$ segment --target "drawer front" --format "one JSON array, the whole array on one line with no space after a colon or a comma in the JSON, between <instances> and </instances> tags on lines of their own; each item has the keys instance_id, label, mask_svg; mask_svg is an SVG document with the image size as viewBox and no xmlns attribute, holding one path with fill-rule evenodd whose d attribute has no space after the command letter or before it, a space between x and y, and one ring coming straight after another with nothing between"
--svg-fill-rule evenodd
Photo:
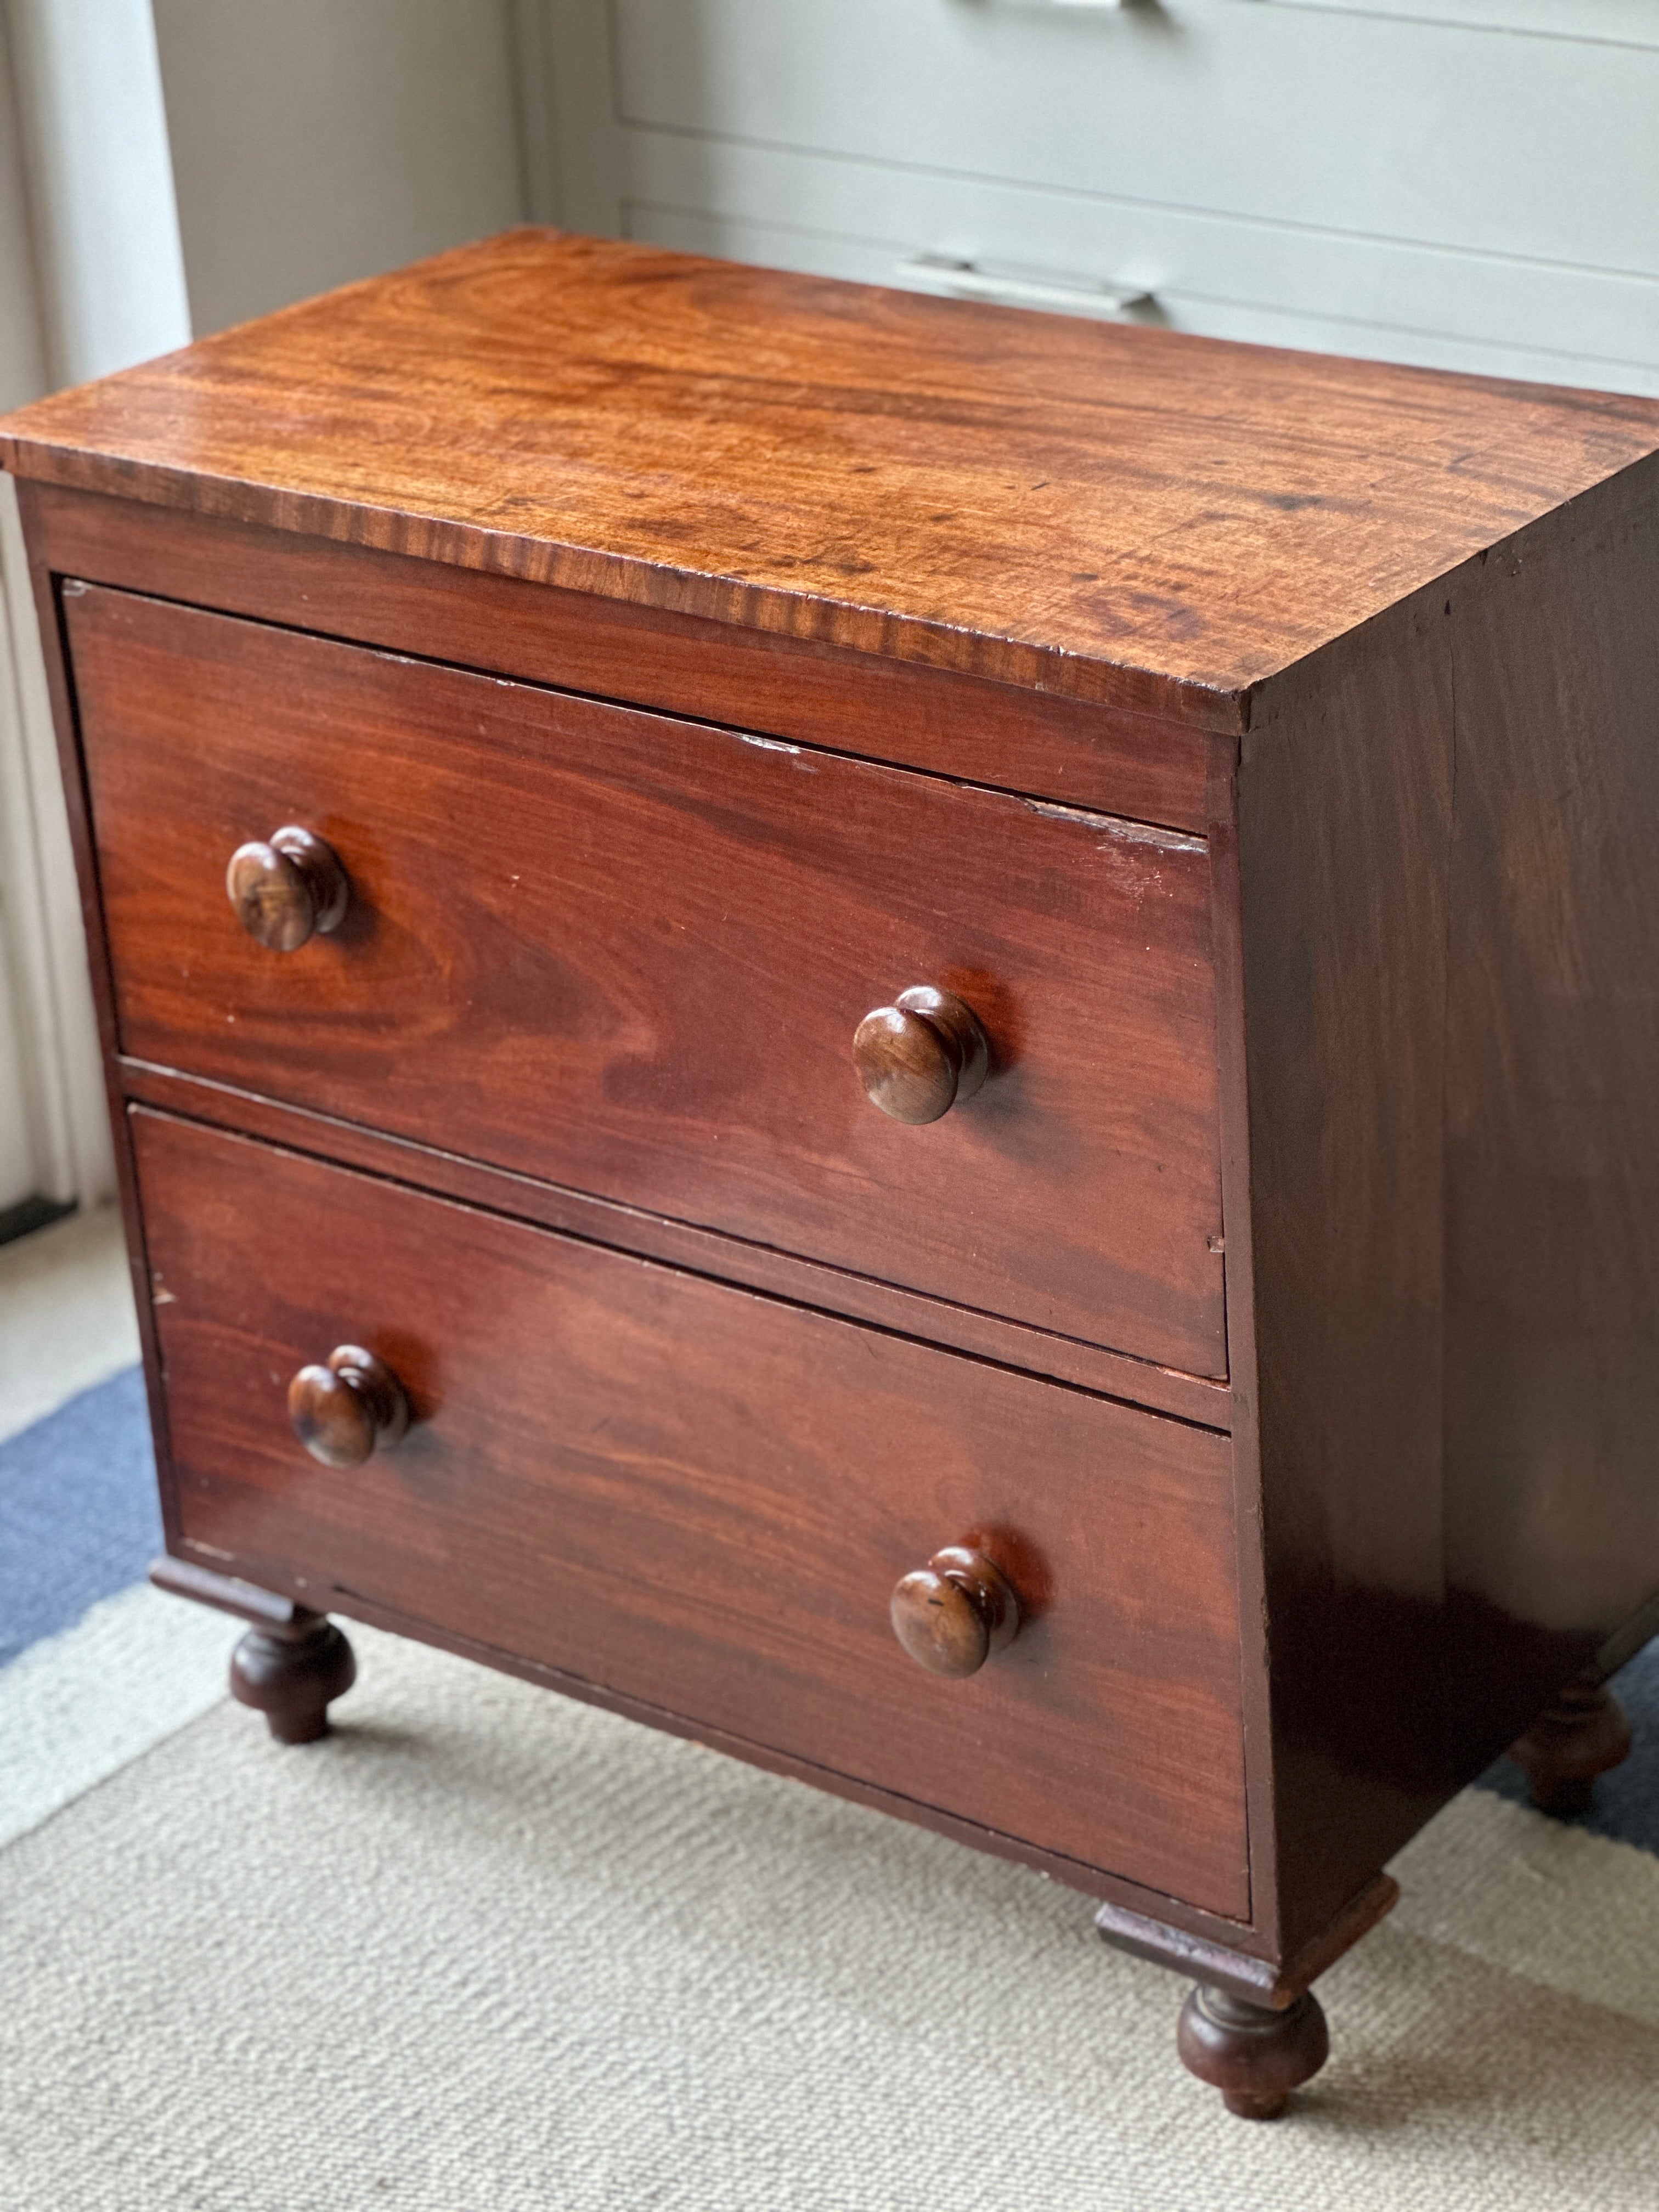
<instances>
[{"instance_id":1,"label":"drawer front","mask_svg":"<svg viewBox=\"0 0 1659 2212\"><path fill-rule=\"evenodd\" d=\"M1229 1448L1221 1436L137 1109L133 1121L182 1534L214 1562L270 1582L298 1577L316 1605L367 1601L1232 1916L1248 1912L1237 1618ZM1014 1582L1027 1613L1015 1640L965 1680L927 1674L898 1648L887 1617L894 1583L945 1545L985 1550ZM298 1446L285 1413L289 1377L343 1342L364 1346L397 1370L416 1415L403 1441L349 1470L320 1467Z\"/></svg>"},{"instance_id":2,"label":"drawer front","mask_svg":"<svg viewBox=\"0 0 1659 2212\"><path fill-rule=\"evenodd\" d=\"M123 1048L134 1054L1202 1376L1225 1373L1208 854L1202 842L984 790L99 589L70 587L65 600ZM913 985L939 986L973 1006L990 1036L994 1072L978 1095L920 1128L889 1120L866 1100L851 1054L860 1018ZM343 924L287 954L266 951L239 927L222 888L230 852L295 823L330 843L352 884Z\"/></svg>"}]
</instances>

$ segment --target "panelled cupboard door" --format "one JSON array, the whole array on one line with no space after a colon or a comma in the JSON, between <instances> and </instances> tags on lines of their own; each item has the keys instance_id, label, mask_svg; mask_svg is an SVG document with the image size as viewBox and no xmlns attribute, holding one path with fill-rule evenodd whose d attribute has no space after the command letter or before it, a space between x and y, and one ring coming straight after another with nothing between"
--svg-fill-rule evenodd
<instances>
[{"instance_id":1,"label":"panelled cupboard door","mask_svg":"<svg viewBox=\"0 0 1659 2212\"><path fill-rule=\"evenodd\" d=\"M981 273L1060 286L1047 301L1004 291L1011 303L1060 306L1107 282L1153 295L1143 319L1210 336L1630 392L1659 389L1659 261L1645 211L1659 191L1659 15L1648 0L1164 0L1157 9L1022 4L1022 0L858 0L833 10L789 0L617 0L614 49L574 7L561 10L556 31L567 221L654 243L842 278L950 289L916 272L918 258L970 260Z\"/></svg>"},{"instance_id":2,"label":"panelled cupboard door","mask_svg":"<svg viewBox=\"0 0 1659 2212\"><path fill-rule=\"evenodd\" d=\"M1225 1373L1208 853L1200 839L111 592L70 586L65 603L122 1044L126 1053L1202 1376ZM863 1018L920 986L959 998L988 1036L989 1078L927 1127L902 1126L870 1102L853 1048ZM231 854L289 827L328 846L347 879L339 926L284 951L253 940L225 897Z\"/></svg>"},{"instance_id":3,"label":"panelled cupboard door","mask_svg":"<svg viewBox=\"0 0 1659 2212\"><path fill-rule=\"evenodd\" d=\"M1029 8L987 0L615 0L615 108L623 128L697 134L712 179L726 143L783 146L903 172L919 170L1182 208L1658 277L1659 241L1651 214L1659 179L1659 40L1504 35L1490 27L1221 0L1164 0L1155 9ZM1575 0L1553 9L1557 33L1588 26Z\"/></svg>"},{"instance_id":4,"label":"panelled cupboard door","mask_svg":"<svg viewBox=\"0 0 1659 2212\"><path fill-rule=\"evenodd\" d=\"M964 286L1001 304L1098 313L1108 282L1148 295L1127 319L1229 340L1628 392L1659 392L1659 279L1279 225L1206 210L1173 209L971 178L908 173L771 146L723 145L711 163L706 146L674 132L635 131L623 137L629 200L622 221L629 237L681 251L848 280L951 294ZM952 258L971 264L965 276L948 267Z\"/></svg>"},{"instance_id":5,"label":"panelled cupboard door","mask_svg":"<svg viewBox=\"0 0 1659 2212\"><path fill-rule=\"evenodd\" d=\"M203 1560L350 1613L354 1599L524 1658L1224 1914L1249 1913L1231 1453L1225 1437L137 1109L132 1115L181 1538ZM964 1680L924 1671L897 1643L888 1613L895 1584L951 1546L984 1556L1015 1590L1018 1632ZM406 1393L414 1419L401 1439L350 1466L319 1465L289 1428L290 1380L348 1345L384 1363ZM307 1405L327 1399L329 1378L311 1376Z\"/></svg>"}]
</instances>

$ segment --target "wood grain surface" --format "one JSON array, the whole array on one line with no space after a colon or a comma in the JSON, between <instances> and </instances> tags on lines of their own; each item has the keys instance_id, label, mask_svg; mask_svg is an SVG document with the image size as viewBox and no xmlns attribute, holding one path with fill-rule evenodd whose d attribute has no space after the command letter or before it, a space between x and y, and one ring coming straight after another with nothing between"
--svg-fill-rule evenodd
<instances>
[{"instance_id":1,"label":"wood grain surface","mask_svg":"<svg viewBox=\"0 0 1659 2212\"><path fill-rule=\"evenodd\" d=\"M729 1237L621 1203L473 1161L240 1089L127 1057L116 1064L125 1097L195 1121L267 1139L276 1145L423 1188L466 1203L787 1299L1148 1407L1201 1426L1226 1430L1232 1414L1235 1394L1224 1378L1204 1378L960 1305L921 1296L874 1278Z\"/></svg>"},{"instance_id":2,"label":"wood grain surface","mask_svg":"<svg viewBox=\"0 0 1659 2212\"><path fill-rule=\"evenodd\" d=\"M1249 687L1659 446L1659 404L1321 358L841 283L528 229L329 295L23 411L0 429L0 459L22 474L532 579L1239 729Z\"/></svg>"},{"instance_id":3,"label":"wood grain surface","mask_svg":"<svg viewBox=\"0 0 1659 2212\"><path fill-rule=\"evenodd\" d=\"M1203 832L1212 753L1235 757L1237 742L1125 708L1079 701L823 643L665 611L501 574L428 563L369 548L23 480L18 492L31 546L46 570L641 706L651 707L1176 829Z\"/></svg>"},{"instance_id":4,"label":"wood grain surface","mask_svg":"<svg viewBox=\"0 0 1659 2212\"><path fill-rule=\"evenodd\" d=\"M294 1584L319 1608L358 1597L825 1765L1050 1850L1243 1918L1248 1910L1230 1468L1225 1441L1198 1431L136 1109L132 1114L183 1540L228 1573ZM986 1553L1018 1593L1020 1632L968 1682L930 1677L897 1644L887 1613L896 1580L952 1543ZM321 1468L293 1438L284 1399L290 1374L343 1338L372 1350L402 1377L416 1415L407 1437L358 1468Z\"/></svg>"},{"instance_id":5,"label":"wood grain surface","mask_svg":"<svg viewBox=\"0 0 1659 2212\"><path fill-rule=\"evenodd\" d=\"M1285 1956L1323 1929L1448 1792L1439 1739L1443 1589L1442 1456L1442 1131L1452 702L1446 620L1437 602L1375 625L1364 652L1334 657L1270 704L1247 739L1237 781L1249 1136L1250 1274L1234 1273L1235 1297L1249 1282L1255 1345L1254 1433L1265 1568L1266 1667L1271 1705L1277 1935Z\"/></svg>"},{"instance_id":6,"label":"wood grain surface","mask_svg":"<svg viewBox=\"0 0 1659 2212\"><path fill-rule=\"evenodd\" d=\"M1450 624L1458 713L1446 1062L1446 1566L1452 1652L1462 1682L1452 1755L1462 1764L1508 1739L1659 1589L1659 496L1631 509L1582 515L1577 528L1495 556Z\"/></svg>"},{"instance_id":7,"label":"wood grain surface","mask_svg":"<svg viewBox=\"0 0 1659 2212\"><path fill-rule=\"evenodd\" d=\"M87 588L64 597L122 1042L129 1053L1202 1376L1225 1372L1208 872L1200 841L109 592ZM994 1070L981 1091L932 1127L902 1128L866 1099L852 1054L861 1018L909 985L947 988L974 1007L991 1040ZM352 884L342 926L289 954L267 951L240 928L222 883L230 852L289 822L325 838Z\"/></svg>"},{"instance_id":8,"label":"wood grain surface","mask_svg":"<svg viewBox=\"0 0 1659 2212\"><path fill-rule=\"evenodd\" d=\"M113 1085L374 1173L135 1110L119 1146L134 1237L133 1129L161 1302L144 1315L171 1543L320 1606L334 1601L892 1804L1075 1878L1279 1977L1372 1911L1384 1860L1578 1672L1627 1654L1659 1589L1655 986L1659 405L1248 349L780 276L637 248L523 232L315 303L31 410L0 436L22 486ZM859 1020L919 984L959 995L990 1037L990 1079L929 1127L902 1127L870 1108L852 1059ZM956 1548L982 1552L1014 1589L1019 1633L964 1681L930 1681L888 1626L894 1583ZM342 929L273 956L239 929L222 889L230 852L291 823L337 848L353 888ZM287 1427L288 1380L341 1345L363 1345L410 1382L414 1430L350 1471L317 1467ZM1158 1404L1235 1430L1235 1441L1090 1395L1140 1382ZM58 654L74 645L82 726Z\"/></svg>"},{"instance_id":9,"label":"wood grain surface","mask_svg":"<svg viewBox=\"0 0 1659 2212\"><path fill-rule=\"evenodd\" d=\"M1274 1838L1252 1826L1258 1889L1283 1954L1313 1938L1436 1808L1486 1765L1579 1670L1617 1663L1651 1627L1658 1585L1659 1172L1651 1133L1659 1070L1659 918L1652 827L1659 811L1658 497L1633 471L1263 691L1237 778L1249 1136L1250 1281L1257 1406L1242 1387L1241 1449L1259 1464Z\"/></svg>"}]
</instances>

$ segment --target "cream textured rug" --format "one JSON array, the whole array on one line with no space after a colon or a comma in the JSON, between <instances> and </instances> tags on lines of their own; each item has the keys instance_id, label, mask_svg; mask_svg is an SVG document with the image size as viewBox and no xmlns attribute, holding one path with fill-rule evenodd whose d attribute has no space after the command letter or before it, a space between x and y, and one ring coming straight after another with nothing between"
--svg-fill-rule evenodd
<instances>
[{"instance_id":1,"label":"cream textured rug","mask_svg":"<svg viewBox=\"0 0 1659 2212\"><path fill-rule=\"evenodd\" d=\"M1468 1792L1401 1860L1401 1910L1323 1982L1335 2055L1291 2118L1272 2128L1231 2122L1173 2057L1178 1982L1099 1945L1086 1899L959 1847L445 1656L356 1630L362 1675L325 1745L283 1751L242 1711L219 1704L12 1841L0 1855L6 2001L0 2008L0 2205L7 2212L981 2212L1205 2211L1656 2212L1659 2190L1659 1858Z\"/></svg>"}]
</instances>

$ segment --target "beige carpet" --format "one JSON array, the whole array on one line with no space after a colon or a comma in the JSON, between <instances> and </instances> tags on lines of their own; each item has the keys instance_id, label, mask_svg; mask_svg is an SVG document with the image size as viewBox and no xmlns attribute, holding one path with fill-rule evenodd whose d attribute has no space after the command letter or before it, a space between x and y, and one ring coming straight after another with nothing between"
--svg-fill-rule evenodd
<instances>
[{"instance_id":1,"label":"beige carpet","mask_svg":"<svg viewBox=\"0 0 1659 2212\"><path fill-rule=\"evenodd\" d=\"M140 1343L120 1213L111 1205L76 1214L0 1248L0 1440L16 1434L77 1394L137 1361Z\"/></svg>"},{"instance_id":2,"label":"beige carpet","mask_svg":"<svg viewBox=\"0 0 1659 2212\"><path fill-rule=\"evenodd\" d=\"M1407 1905L1324 1982L1336 2053L1292 2118L1271 2129L1232 2123L1173 2059L1177 1982L1100 1947L1085 1899L954 1845L441 1656L357 1631L363 1678L325 1746L283 1752L247 1714L220 1705L0 1852L5 1988L0 2011L0 2205L7 2212L860 2212L939 2206L941 2212L1214 2211L1653 2212L1659 2204L1659 1861L1472 1793L1404 1856Z\"/></svg>"}]
</instances>

